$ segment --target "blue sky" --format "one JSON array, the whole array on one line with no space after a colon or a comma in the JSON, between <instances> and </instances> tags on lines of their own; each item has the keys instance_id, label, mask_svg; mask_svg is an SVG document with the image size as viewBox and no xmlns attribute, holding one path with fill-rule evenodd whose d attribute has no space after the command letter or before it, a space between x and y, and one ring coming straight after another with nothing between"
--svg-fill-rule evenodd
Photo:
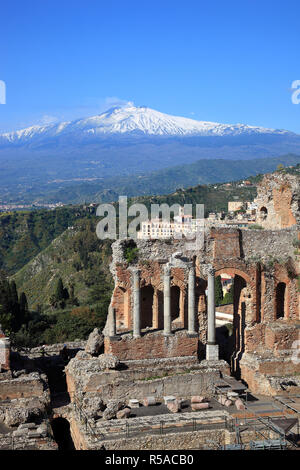
<instances>
[{"instance_id":1,"label":"blue sky","mask_svg":"<svg viewBox=\"0 0 300 470\"><path fill-rule=\"evenodd\" d=\"M0 131L7 131L37 123L78 118L99 113L114 103L132 101L137 105L146 105L163 112L197 119L231 123L244 123L291 130L300 133L300 105L291 104L291 85L294 80L300 80L300 2L291 0L195 1L160 0L140 1L64 0L11 0L1 3L0 18L0 80L5 81L7 89L7 103L0 106Z\"/></svg>"}]
</instances>

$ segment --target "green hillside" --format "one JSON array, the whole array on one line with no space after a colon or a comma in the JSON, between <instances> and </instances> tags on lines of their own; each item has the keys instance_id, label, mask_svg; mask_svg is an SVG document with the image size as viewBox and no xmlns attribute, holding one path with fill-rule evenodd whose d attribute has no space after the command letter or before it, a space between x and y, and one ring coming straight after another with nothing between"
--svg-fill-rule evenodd
<instances>
[{"instance_id":1,"label":"green hillside","mask_svg":"<svg viewBox=\"0 0 300 470\"><path fill-rule=\"evenodd\" d=\"M160 195L173 192L178 188L186 188L192 186L235 181L262 173L273 172L280 163L286 166L295 165L300 162L300 155L287 154L280 157L272 157L247 160L202 159L195 162L178 165L159 170L139 173L127 176L103 177L94 177L94 181L74 181L62 178L59 182L47 181L47 186L37 183L29 189L21 190L18 194L14 191L4 195L6 200L19 200L38 203L53 202L61 201L65 204L81 204L86 201L93 202L111 202L116 200L120 194L130 197L150 195Z\"/></svg>"},{"instance_id":2,"label":"green hillside","mask_svg":"<svg viewBox=\"0 0 300 470\"><path fill-rule=\"evenodd\" d=\"M10 273L14 273L23 266L41 251L48 246L51 241L57 237L77 220L88 215L82 207L64 207L53 210L19 211L20 212L0 213L0 269Z\"/></svg>"},{"instance_id":3,"label":"green hillside","mask_svg":"<svg viewBox=\"0 0 300 470\"><path fill-rule=\"evenodd\" d=\"M18 293L25 292L28 306L28 310L21 327L13 328L17 323L13 317L10 323L6 321L6 326L15 346L35 346L39 344L61 342L78 339L86 339L88 335L96 326L100 328L104 326L113 286L112 278L109 269L109 265L111 258L111 241L100 241L97 237L95 231L96 218L90 217L79 221L56 238L47 248L42 251L28 263L11 278L16 284ZM0 309L0 323L2 318Z\"/></svg>"},{"instance_id":4,"label":"green hillside","mask_svg":"<svg viewBox=\"0 0 300 470\"><path fill-rule=\"evenodd\" d=\"M42 251L13 276L19 291L26 292L29 307L35 310L40 309L44 312L54 311L49 300L54 293L58 278L62 279L64 285L77 301L72 305L89 305L101 300L103 292L111 287L111 276L109 270L109 265L111 252L110 241L102 241L97 238L95 231L95 219L86 219L79 222L56 238L52 242L46 249Z\"/></svg>"}]
</instances>

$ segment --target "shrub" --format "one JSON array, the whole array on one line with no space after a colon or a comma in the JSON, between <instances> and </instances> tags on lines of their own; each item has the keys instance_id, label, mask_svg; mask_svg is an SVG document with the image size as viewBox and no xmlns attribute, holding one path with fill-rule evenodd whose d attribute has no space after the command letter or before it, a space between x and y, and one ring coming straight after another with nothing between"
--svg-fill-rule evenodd
<instances>
[{"instance_id":1,"label":"shrub","mask_svg":"<svg viewBox=\"0 0 300 470\"><path fill-rule=\"evenodd\" d=\"M138 248L136 247L127 247L125 250L125 257L128 264L131 264L137 261L138 257Z\"/></svg>"}]
</instances>

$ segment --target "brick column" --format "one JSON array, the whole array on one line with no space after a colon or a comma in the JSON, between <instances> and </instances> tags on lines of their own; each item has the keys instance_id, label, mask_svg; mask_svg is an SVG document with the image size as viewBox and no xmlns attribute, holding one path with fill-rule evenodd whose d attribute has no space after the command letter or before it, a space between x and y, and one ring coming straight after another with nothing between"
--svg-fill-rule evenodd
<instances>
[{"instance_id":1,"label":"brick column","mask_svg":"<svg viewBox=\"0 0 300 470\"><path fill-rule=\"evenodd\" d=\"M140 283L140 272L137 268L132 270L133 280L132 284L133 286L133 338L137 338L141 336L141 319L140 317L141 313L140 309L141 310L140 306L141 306Z\"/></svg>"},{"instance_id":2,"label":"brick column","mask_svg":"<svg viewBox=\"0 0 300 470\"><path fill-rule=\"evenodd\" d=\"M188 287L188 333L191 334L195 334L195 280L195 271L194 267L189 268Z\"/></svg>"},{"instance_id":3,"label":"brick column","mask_svg":"<svg viewBox=\"0 0 300 470\"><path fill-rule=\"evenodd\" d=\"M215 272L213 268L209 268L208 273L207 301L208 319L208 333L206 349L206 360L219 360L219 349L216 343L215 320Z\"/></svg>"},{"instance_id":4,"label":"brick column","mask_svg":"<svg viewBox=\"0 0 300 470\"><path fill-rule=\"evenodd\" d=\"M167 336L171 335L171 289L170 268L166 266L164 268L163 286L164 284L164 335Z\"/></svg>"}]
</instances>

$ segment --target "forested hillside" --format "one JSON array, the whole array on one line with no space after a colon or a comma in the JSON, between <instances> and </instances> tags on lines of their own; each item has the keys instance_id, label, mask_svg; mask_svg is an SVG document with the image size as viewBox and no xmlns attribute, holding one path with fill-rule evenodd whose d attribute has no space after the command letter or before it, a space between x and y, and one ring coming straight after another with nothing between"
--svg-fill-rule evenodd
<instances>
[{"instance_id":1,"label":"forested hillside","mask_svg":"<svg viewBox=\"0 0 300 470\"><path fill-rule=\"evenodd\" d=\"M49 245L52 241L77 220L83 217L88 217L87 212L81 207L72 206L74 207L64 207L53 210L41 210L4 213L0 213L0 269L1 269L11 274L17 271L41 251Z\"/></svg>"}]
</instances>

